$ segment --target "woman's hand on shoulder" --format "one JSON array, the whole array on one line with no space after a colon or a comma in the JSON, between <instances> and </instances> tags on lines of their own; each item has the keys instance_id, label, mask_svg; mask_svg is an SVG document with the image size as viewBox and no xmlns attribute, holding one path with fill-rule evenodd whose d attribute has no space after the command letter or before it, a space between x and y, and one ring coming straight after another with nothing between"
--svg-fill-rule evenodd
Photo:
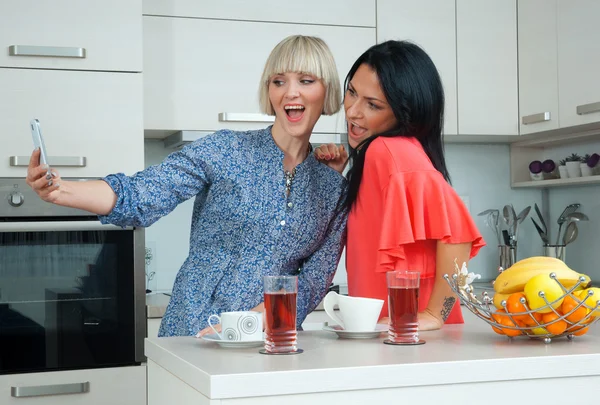
<instances>
[{"instance_id":1,"label":"woman's hand on shoulder","mask_svg":"<svg viewBox=\"0 0 600 405\"><path fill-rule=\"evenodd\" d=\"M318 147L314 150L314 154L317 160L335 170L341 174L343 171L348 161L348 153L343 145L337 145L333 143L325 144Z\"/></svg>"},{"instance_id":2,"label":"woman's hand on shoulder","mask_svg":"<svg viewBox=\"0 0 600 405\"><path fill-rule=\"evenodd\" d=\"M48 168L39 164L40 156L40 148L34 150L31 156L27 172L26 182L36 193L43 200L52 203L56 203L59 197L60 191L60 185L61 179L59 173L53 170L48 171Z\"/></svg>"}]
</instances>

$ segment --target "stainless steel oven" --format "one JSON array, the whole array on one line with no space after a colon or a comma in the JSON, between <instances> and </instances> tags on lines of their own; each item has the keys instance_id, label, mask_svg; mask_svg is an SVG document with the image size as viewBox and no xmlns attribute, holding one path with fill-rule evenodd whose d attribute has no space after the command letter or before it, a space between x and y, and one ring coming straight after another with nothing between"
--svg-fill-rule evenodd
<instances>
[{"instance_id":1,"label":"stainless steel oven","mask_svg":"<svg viewBox=\"0 0 600 405\"><path fill-rule=\"evenodd\" d=\"M81 369L134 365L144 361L143 342L146 332L144 262L144 228L125 228L101 224L93 214L44 202L28 187L23 179L1 178L0 183L0 374Z\"/></svg>"}]
</instances>

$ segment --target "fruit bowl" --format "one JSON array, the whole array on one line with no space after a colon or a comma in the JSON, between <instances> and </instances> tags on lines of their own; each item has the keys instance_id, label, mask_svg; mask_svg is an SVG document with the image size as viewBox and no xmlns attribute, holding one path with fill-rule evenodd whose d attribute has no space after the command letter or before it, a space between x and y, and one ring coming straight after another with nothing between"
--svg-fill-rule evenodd
<instances>
[{"instance_id":1,"label":"fruit bowl","mask_svg":"<svg viewBox=\"0 0 600 405\"><path fill-rule=\"evenodd\" d=\"M597 322L600 318L600 297L594 296L598 294L596 288L582 289L590 281L582 276L570 288L565 287L557 278L556 273L551 272L545 276L557 285L547 284L548 288L556 291L558 286L562 292L560 295L554 294L550 301L545 291L541 290L537 293L539 301L534 309L530 308L524 294L516 293L494 305L493 300L485 291L478 298L474 293L473 288L470 284L476 276L468 272L464 264L462 269L456 268L456 272L451 276L443 275L451 288L457 295L462 304L478 317L488 323L496 333L507 336L511 338L523 336L542 340L546 343L550 343L554 338L566 337L570 340L587 332L590 326Z\"/></svg>"}]
</instances>

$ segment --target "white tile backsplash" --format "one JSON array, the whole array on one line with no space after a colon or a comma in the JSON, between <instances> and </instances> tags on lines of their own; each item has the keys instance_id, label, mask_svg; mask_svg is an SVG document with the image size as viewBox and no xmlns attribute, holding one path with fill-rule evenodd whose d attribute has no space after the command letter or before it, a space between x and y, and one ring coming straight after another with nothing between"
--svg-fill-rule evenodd
<instances>
[{"instance_id":1,"label":"white tile backsplash","mask_svg":"<svg viewBox=\"0 0 600 405\"><path fill-rule=\"evenodd\" d=\"M495 278L498 263L496 239L492 231L484 225L484 217L478 217L477 213L489 208L501 209L506 203L512 203L518 212L526 206L536 203L541 204L542 191L535 189L511 189L509 179L510 168L509 161L509 147L505 145L459 144L448 144L446 148L446 154L453 185L459 195L468 198L471 212L483 236L488 244L470 264L471 270L481 274L484 279ZM189 200L178 207L170 214L146 230L146 240L155 246L154 265L156 272L156 289L166 290L171 288L177 272L188 254L190 225L193 200ZM592 223L581 226L579 238L568 252L567 262L575 268L581 270L585 263L597 263L600 259L600 251L593 223L597 223L600 218L600 198L597 186L574 188L551 190L551 213L559 209L555 208L574 199L582 203L586 213L594 218ZM542 254L541 242L529 218L520 227L518 258ZM162 140L145 140L145 157L147 166L158 163L172 151L163 148ZM334 280L337 283L345 283L346 275L342 262ZM596 258L592 262L585 259L585 255ZM590 241L595 241L597 248L593 249Z\"/></svg>"}]
</instances>

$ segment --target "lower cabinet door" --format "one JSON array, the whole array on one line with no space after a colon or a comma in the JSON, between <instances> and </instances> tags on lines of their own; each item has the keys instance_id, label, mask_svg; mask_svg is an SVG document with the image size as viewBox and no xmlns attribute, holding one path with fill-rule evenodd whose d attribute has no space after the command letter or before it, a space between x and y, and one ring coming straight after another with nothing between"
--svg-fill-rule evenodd
<instances>
[{"instance_id":1,"label":"lower cabinet door","mask_svg":"<svg viewBox=\"0 0 600 405\"><path fill-rule=\"evenodd\" d=\"M0 376L0 404L5 405L102 405L146 405L146 364L138 366L53 372L8 375Z\"/></svg>"}]
</instances>

